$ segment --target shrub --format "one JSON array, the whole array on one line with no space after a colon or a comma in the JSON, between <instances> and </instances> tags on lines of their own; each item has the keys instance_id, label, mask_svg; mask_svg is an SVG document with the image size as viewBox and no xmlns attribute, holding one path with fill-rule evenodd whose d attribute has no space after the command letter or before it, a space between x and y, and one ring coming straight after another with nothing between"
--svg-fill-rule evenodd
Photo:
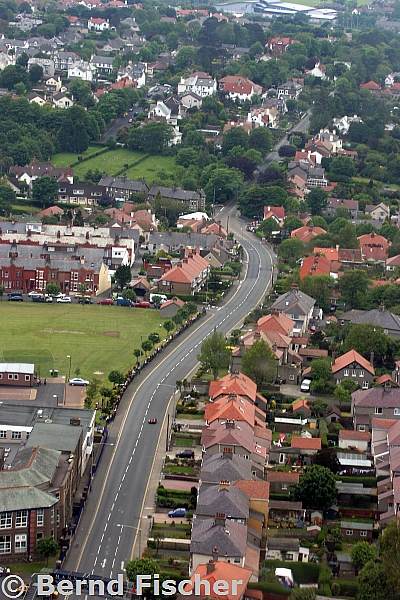
<instances>
[{"instance_id":1,"label":"shrub","mask_svg":"<svg viewBox=\"0 0 400 600\"><path fill-rule=\"evenodd\" d=\"M339 583L335 582L334 581L331 585L331 591L333 596L339 596L341 592L341 587Z\"/></svg>"}]
</instances>

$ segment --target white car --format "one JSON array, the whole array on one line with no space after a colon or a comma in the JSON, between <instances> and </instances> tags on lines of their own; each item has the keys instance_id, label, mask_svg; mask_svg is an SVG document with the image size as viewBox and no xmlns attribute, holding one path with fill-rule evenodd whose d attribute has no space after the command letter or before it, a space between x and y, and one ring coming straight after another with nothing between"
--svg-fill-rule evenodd
<instances>
[{"instance_id":1,"label":"white car","mask_svg":"<svg viewBox=\"0 0 400 600\"><path fill-rule=\"evenodd\" d=\"M57 304L58 303L71 303L71 298L69 297L60 297L56 299Z\"/></svg>"},{"instance_id":2,"label":"white car","mask_svg":"<svg viewBox=\"0 0 400 600\"><path fill-rule=\"evenodd\" d=\"M74 378L69 380L69 385L74 386L88 386L90 382L81 378Z\"/></svg>"},{"instance_id":3,"label":"white car","mask_svg":"<svg viewBox=\"0 0 400 600\"><path fill-rule=\"evenodd\" d=\"M34 291L29 292L28 296L33 297L38 296L42 296L42 294L41 293L34 290Z\"/></svg>"}]
</instances>

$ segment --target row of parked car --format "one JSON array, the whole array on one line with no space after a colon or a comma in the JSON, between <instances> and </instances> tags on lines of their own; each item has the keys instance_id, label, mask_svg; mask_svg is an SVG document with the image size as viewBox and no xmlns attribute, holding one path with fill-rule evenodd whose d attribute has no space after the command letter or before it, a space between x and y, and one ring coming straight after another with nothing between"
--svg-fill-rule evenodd
<instances>
[{"instance_id":1,"label":"row of parked car","mask_svg":"<svg viewBox=\"0 0 400 600\"><path fill-rule=\"evenodd\" d=\"M139 300L135 302L119 297L115 301L111 298L98 299L97 305L113 305L142 308L149 308L156 305L150 303L149 301ZM34 291L33 291L28 294L32 302L52 303L54 301L57 303L72 303L72 299L71 297L61 293L55 296L49 295ZM23 293L20 291L15 291L8 293L8 301L16 301L20 302L24 301ZM93 300L89 297L78 294L74 296L80 304L93 304Z\"/></svg>"},{"instance_id":2,"label":"row of parked car","mask_svg":"<svg viewBox=\"0 0 400 600\"><path fill-rule=\"evenodd\" d=\"M106 298L98 300L98 305L112 305L116 304L118 306L136 307L141 308L151 308L151 303L147 301L142 300L138 300L134 302L121 297L116 299L115 301L111 298Z\"/></svg>"}]
</instances>

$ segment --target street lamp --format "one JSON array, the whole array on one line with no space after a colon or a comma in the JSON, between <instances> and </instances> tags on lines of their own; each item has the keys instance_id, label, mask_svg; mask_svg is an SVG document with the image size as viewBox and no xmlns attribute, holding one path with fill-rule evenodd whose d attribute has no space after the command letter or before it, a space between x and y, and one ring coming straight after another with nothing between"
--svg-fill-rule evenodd
<instances>
[{"instance_id":1,"label":"street lamp","mask_svg":"<svg viewBox=\"0 0 400 600\"><path fill-rule=\"evenodd\" d=\"M170 448L169 449L170 433L169 431L170 427L170 416L169 411L168 409L167 416L167 426L166 447L166 451L168 452ZM175 386L168 384L160 383L159 386L163 386L173 388L174 390L173 394L174 406L174 413L176 408L175 394L180 391Z\"/></svg>"},{"instance_id":2,"label":"street lamp","mask_svg":"<svg viewBox=\"0 0 400 600\"><path fill-rule=\"evenodd\" d=\"M121 527L121 531L124 528L130 528L135 530L138 531L139 535L139 559L141 555L141 531L142 531L140 527L135 527L130 525L122 524L117 524L117 527ZM136 517L140 520L141 517Z\"/></svg>"},{"instance_id":3,"label":"street lamp","mask_svg":"<svg viewBox=\"0 0 400 600\"><path fill-rule=\"evenodd\" d=\"M54 398L56 399L56 404L58 407L58 395L54 394L53 397Z\"/></svg>"},{"instance_id":4,"label":"street lamp","mask_svg":"<svg viewBox=\"0 0 400 600\"><path fill-rule=\"evenodd\" d=\"M71 373L71 371L72 357L69 355L67 355L67 357L69 360L69 366L68 377L68 381L69 381Z\"/></svg>"}]
</instances>

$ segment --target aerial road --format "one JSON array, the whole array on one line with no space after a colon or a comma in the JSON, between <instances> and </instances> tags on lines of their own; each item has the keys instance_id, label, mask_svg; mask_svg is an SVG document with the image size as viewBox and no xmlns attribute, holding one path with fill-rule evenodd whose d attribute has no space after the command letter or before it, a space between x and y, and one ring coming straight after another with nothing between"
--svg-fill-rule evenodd
<instances>
[{"instance_id":1,"label":"aerial road","mask_svg":"<svg viewBox=\"0 0 400 600\"><path fill-rule=\"evenodd\" d=\"M153 509L145 506L146 493L162 428L168 427L173 411L169 401L174 397L175 381L184 379L196 367L198 354L203 340L215 330L225 333L242 324L244 318L254 307L262 302L273 277L273 257L268 248L243 229L244 223L237 218L235 205L231 202L220 211L219 218L229 220L229 230L234 232L246 250L247 255L241 280L237 283L224 306L210 309L204 317L166 349L129 387L119 408L119 413L108 439L103 456L93 482L92 490L63 568L108 577L116 577L132 557L136 545L135 556L145 547L146 540L141 539L144 513ZM157 424L149 425L148 419L157 418Z\"/></svg>"}]
</instances>

